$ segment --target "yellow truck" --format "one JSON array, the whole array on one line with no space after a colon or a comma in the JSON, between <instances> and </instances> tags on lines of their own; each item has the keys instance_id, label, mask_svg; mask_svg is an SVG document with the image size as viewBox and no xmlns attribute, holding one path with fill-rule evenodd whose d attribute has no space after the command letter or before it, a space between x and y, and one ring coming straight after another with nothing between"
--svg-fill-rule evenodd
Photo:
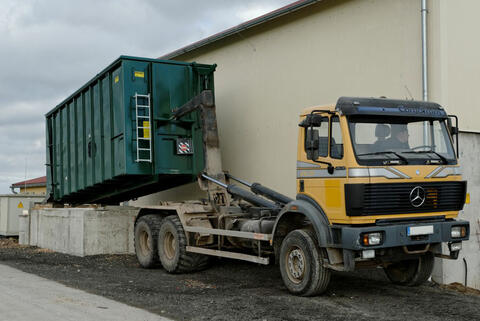
<instances>
[{"instance_id":1,"label":"yellow truck","mask_svg":"<svg viewBox=\"0 0 480 321\"><path fill-rule=\"evenodd\" d=\"M463 242L469 238L469 222L456 219L467 200L466 183L462 178L454 143L458 154L458 119L454 125L445 110L437 103L376 98L342 97L333 105L305 109L300 117L298 136L296 198L292 199L260 184L244 181L222 170L213 96L211 92L205 91L174 112L174 117L179 118L195 110L200 111L202 120L205 168L199 179L200 187L207 191L208 200L147 206L141 209L135 224L135 246L138 260L143 267L153 267L159 262L168 272L179 273L195 271L206 267L210 256L226 257L264 264L278 263L285 287L294 295L309 296L321 294L329 286L331 270L350 271L364 267L383 267L388 278L395 284L415 286L427 281L433 269L434 258L457 259ZM442 253L442 243L448 244L448 253Z\"/></svg>"}]
</instances>

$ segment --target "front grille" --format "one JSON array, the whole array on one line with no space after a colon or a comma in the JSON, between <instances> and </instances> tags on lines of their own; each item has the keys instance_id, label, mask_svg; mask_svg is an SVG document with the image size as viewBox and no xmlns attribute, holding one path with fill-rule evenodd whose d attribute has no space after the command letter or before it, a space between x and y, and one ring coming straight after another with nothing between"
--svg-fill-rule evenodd
<instances>
[{"instance_id":1,"label":"front grille","mask_svg":"<svg viewBox=\"0 0 480 321\"><path fill-rule=\"evenodd\" d=\"M465 201L466 186L466 182L463 181L457 182L414 183L362 184L345 184L346 209L348 216L364 216L368 215L401 214L432 212L457 211L462 209ZM410 195L413 189L418 186L422 187L425 193L425 200L422 205L417 207L413 206L410 200Z\"/></svg>"}]
</instances>

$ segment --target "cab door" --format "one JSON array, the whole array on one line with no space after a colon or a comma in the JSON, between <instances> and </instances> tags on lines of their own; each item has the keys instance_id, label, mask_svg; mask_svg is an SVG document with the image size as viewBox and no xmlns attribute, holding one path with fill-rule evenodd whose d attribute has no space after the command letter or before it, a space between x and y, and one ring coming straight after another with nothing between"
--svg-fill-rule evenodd
<instances>
[{"instance_id":1,"label":"cab door","mask_svg":"<svg viewBox=\"0 0 480 321\"><path fill-rule=\"evenodd\" d=\"M346 169L344 159L344 151L343 138L339 116L334 114L320 114L311 125L301 129L303 140L303 150L299 155L299 160L297 163L297 189L298 193L303 194L313 199L320 205L331 221L332 218L338 218L342 216L344 206L343 191L346 178Z\"/></svg>"}]
</instances>

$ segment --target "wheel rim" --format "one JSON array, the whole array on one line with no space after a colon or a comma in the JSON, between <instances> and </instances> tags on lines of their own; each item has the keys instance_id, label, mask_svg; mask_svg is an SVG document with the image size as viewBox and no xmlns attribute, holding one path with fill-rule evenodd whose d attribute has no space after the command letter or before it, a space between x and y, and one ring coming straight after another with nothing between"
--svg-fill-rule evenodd
<instances>
[{"instance_id":1,"label":"wheel rim","mask_svg":"<svg viewBox=\"0 0 480 321\"><path fill-rule=\"evenodd\" d=\"M175 236L170 232L166 232L164 238L163 246L164 250L165 256L170 260L174 259L176 250L176 245Z\"/></svg>"},{"instance_id":2,"label":"wheel rim","mask_svg":"<svg viewBox=\"0 0 480 321\"><path fill-rule=\"evenodd\" d=\"M139 241L140 246L140 250L142 254L142 255L147 256L151 251L150 241L150 237L149 233L146 232L148 231L142 230L140 233L140 239L139 237L140 243Z\"/></svg>"},{"instance_id":3,"label":"wheel rim","mask_svg":"<svg viewBox=\"0 0 480 321\"><path fill-rule=\"evenodd\" d=\"M293 247L286 253L285 264L285 269L287 272L288 278L294 283L298 284L303 280L305 273L305 255L302 249L297 247Z\"/></svg>"}]
</instances>

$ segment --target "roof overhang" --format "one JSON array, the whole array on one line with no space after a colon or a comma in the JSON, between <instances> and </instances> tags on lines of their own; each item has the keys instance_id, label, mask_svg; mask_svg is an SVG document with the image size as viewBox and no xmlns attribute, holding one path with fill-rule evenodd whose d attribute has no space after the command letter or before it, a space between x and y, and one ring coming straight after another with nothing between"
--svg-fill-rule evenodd
<instances>
[{"instance_id":1,"label":"roof overhang","mask_svg":"<svg viewBox=\"0 0 480 321\"><path fill-rule=\"evenodd\" d=\"M31 184L19 184L11 185L11 188L25 188L42 187L46 187L46 183L35 183Z\"/></svg>"},{"instance_id":2,"label":"roof overhang","mask_svg":"<svg viewBox=\"0 0 480 321\"><path fill-rule=\"evenodd\" d=\"M191 44L159 57L158 59L172 59L186 53L220 40L239 33L265 23L281 16L285 15L321 1L323 0L300 0L258 17L235 26Z\"/></svg>"}]
</instances>

